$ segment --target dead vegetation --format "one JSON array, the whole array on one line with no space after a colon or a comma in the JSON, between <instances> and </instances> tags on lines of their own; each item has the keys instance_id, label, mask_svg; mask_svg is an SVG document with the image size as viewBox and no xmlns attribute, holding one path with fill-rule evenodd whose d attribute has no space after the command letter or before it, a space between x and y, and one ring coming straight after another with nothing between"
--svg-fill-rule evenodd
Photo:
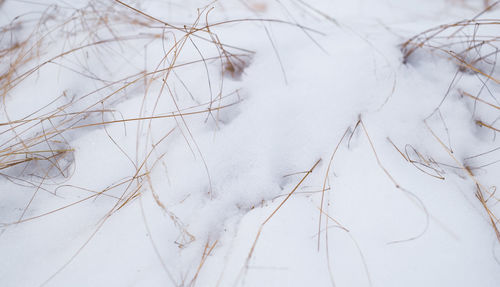
<instances>
[{"instance_id":1,"label":"dead vegetation","mask_svg":"<svg viewBox=\"0 0 500 287\"><path fill-rule=\"evenodd\" d=\"M402 152L389 138L389 141L405 160L421 171L438 179L445 179L447 170L453 172L459 171L473 182L474 188L473 192L481 205L499 241L500 239L499 198L496 194L496 184L489 186L483 184L481 178L475 174L475 170L485 170L498 161L493 158L490 163L479 166L471 166L469 161L477 156L468 157L462 160L456 156L451 146L450 135L452 131L448 130L444 119L446 116L441 111L447 97L454 94L462 98L465 104L471 105L471 121L480 129L487 129L493 133L492 145L496 144L496 134L500 130L495 124L500 117L499 111L499 102L497 98L500 82L500 70L497 65L498 55L500 51L500 20L488 18L488 12L498 9L500 5L500 1L484 1L485 9L473 18L439 26L427 30L412 37L402 44L403 63L410 64L421 59L415 59L416 54L429 53L443 57L455 64L457 70L449 89L442 99L439 105L425 121L425 125L432 136L444 150L451 160L450 164L436 162L432 156L424 156L408 143ZM465 91L455 88L458 82L464 76L474 76L481 86L477 91ZM444 127L444 137L439 135L429 122L434 116ZM482 105L492 110L478 114L478 105ZM472 150L469 154L477 154L478 152Z\"/></svg>"},{"instance_id":2,"label":"dead vegetation","mask_svg":"<svg viewBox=\"0 0 500 287\"><path fill-rule=\"evenodd\" d=\"M179 218L166 207L151 181L150 174L160 163L165 153L160 147L168 141L174 132L180 132L196 154L204 161L203 154L200 150L186 120L189 116L206 115L206 119L218 125L221 111L240 102L238 90L224 94L220 85L216 85L216 79L222 81L226 77L240 80L254 53L243 48L226 45L215 31L214 27L245 21L270 21L293 25L307 32L306 27L281 21L256 19L246 19L218 22L210 22L211 5L200 9L191 24L175 25L146 13L122 1L116 0L112 6L93 0L88 5L62 17L58 15L58 8L49 6L36 22L19 17L0 29L0 92L3 115L0 125L0 174L12 183L33 187L33 194L16 221L2 223L2 228L41 218L102 196L107 196L115 200L114 206L103 215L94 232L75 254L44 283L49 281L66 267L92 239L110 216L131 202L139 199L142 192L151 192L158 206L175 224L179 231L178 247L183 248L196 239ZM84 187L70 186L76 191L84 191L88 194L81 199L49 212L28 217L26 215L38 192L48 192L56 195L59 188L65 187L64 181L71 177L76 162L71 141L83 131L128 123L138 123L138 134L147 134L144 138L137 138L137 152L133 155L123 152L135 167L135 172L119 182L113 182L101 190L89 190ZM499 2L487 3L487 8L474 18L430 29L411 38L402 45L404 63L411 63L414 55L422 50L442 55L455 63L459 73L478 75L486 87L489 82L500 84L497 62L500 20L482 19L482 15L495 8ZM8 106L17 89L33 79L47 67L53 65L70 69L64 60L74 56L82 61L71 70L83 79L98 83L98 87L87 93L64 91L39 109L26 111L21 118L11 118ZM118 79L109 80L94 73L83 55L91 55L104 65L110 64L100 50L109 50L114 57L131 41L139 41L144 47L160 42L163 49L151 52L161 54L163 58L150 69L140 69ZM497 190L483 185L470 166L455 157L452 150L427 126L430 132L460 169L474 182L475 193L500 241ZM447 166L435 160L433 156L424 154L408 143L402 148L388 138L390 143L403 159L420 171L439 180L445 180ZM175 71L201 64L206 70L209 99L195 98ZM194 285L208 257L216 251L218 240L206 241L199 264L192 272L192 278L179 282L162 260L158 248L154 248L166 273L175 286ZM327 232L329 221L337 222L325 210L325 191L329 190L327 180L334 157L340 145L352 131L348 128L334 149L329 162L321 192L321 204L319 208L318 245L319 250L322 222ZM144 89L141 109L137 117L122 117L115 108L135 88ZM296 191L318 164L319 159L261 224L247 258L242 273L246 272L261 233L267 223ZM364 122L360 119L354 127L362 129L378 164L397 189L403 192L429 216L418 198L398 184L381 162ZM465 99L499 110L500 105L493 93L485 100L480 93L473 95L471 91L459 91ZM165 131L162 135L153 134L151 129L152 121L171 118L177 122L176 127ZM158 112L157 105L151 110L145 109L146 103L158 102L161 98L169 98L175 106L175 110ZM194 105L184 106L178 103L179 95L173 88L174 82L186 88L186 96L192 97ZM495 125L496 119L476 119L474 123L495 133L500 131ZM196 60L185 60L182 53L188 45L199 53ZM62 43L63 51L51 55L51 46ZM207 196L213 197L209 170L205 163L209 188ZM208 65L219 67L220 78L209 72ZM215 53L208 55L200 46L210 45ZM106 131L110 140L122 151L120 144ZM414 237L400 241L414 240L426 230ZM151 245L157 246L151 236ZM256 10L265 9L255 5Z\"/></svg>"},{"instance_id":3,"label":"dead vegetation","mask_svg":"<svg viewBox=\"0 0 500 287\"><path fill-rule=\"evenodd\" d=\"M88 5L68 12L59 6L50 5L34 20L27 16L16 17L11 23L0 28L0 94L2 101L2 121L0 125L0 172L4 178L16 184L34 188L30 200L22 207L23 211L15 222L2 222L3 229L25 222L35 220L100 197L106 196L115 200L114 206L104 214L94 232L73 256L44 283L48 282L68 265L92 239L111 215L139 197L146 190L153 192L157 205L169 216L179 229L179 248L195 240L178 217L169 211L153 188L149 174L161 160L165 152L157 151L170 137L174 131L183 130L199 156L203 157L185 119L190 116L206 114L208 119L218 122L220 111L241 101L236 91L224 95L221 87L211 87L210 74L207 79L210 87L210 99L193 99L194 105L186 106L177 103L179 95L172 89L172 85L183 85L188 95L193 96L176 71L183 68L199 65L219 65L221 74L236 78L241 76L252 54L249 50L225 45L211 26L223 26L225 23L210 23L211 5L200 9L192 24L174 25L149 15L121 1L116 1L112 4L91 0ZM135 172L121 182L111 183L103 190L93 190L83 187L63 185L64 181L70 178L76 164L71 141L86 132L98 128L104 129L111 142L127 156L135 167ZM65 91L35 110L29 110L33 105L25 105L21 118L12 116L9 108L14 97L23 96L17 91L32 83L52 66L77 74L82 83L89 83L98 87L84 94L81 90ZM150 52L163 55L154 68L136 69L129 74L117 79L108 80L91 66L97 62L101 64L100 70L113 70L112 62L121 57L120 51L139 46L161 48ZM57 195L58 189L64 187L73 188L76 193L88 193L83 198L46 213L26 216L38 193L47 192ZM138 122L139 134L147 134L146 139L137 137L137 155L128 155L106 127L112 125ZM129 92L139 88L144 90L141 109L138 116L124 118L114 107L130 97ZM172 119L177 121L179 127L168 130L162 135L152 134L151 129L152 120ZM147 105L164 97L170 97L176 109L168 112L155 107L146 110ZM199 50L199 58L192 60L182 55L187 45ZM177 287L180 283L170 273L164 264L164 269ZM208 51L202 51L197 46L212 46ZM199 271L203 265L203 260L192 280L193 285ZM60 48L61 52L54 54L54 46Z\"/></svg>"},{"instance_id":4,"label":"dead vegetation","mask_svg":"<svg viewBox=\"0 0 500 287\"><path fill-rule=\"evenodd\" d=\"M241 100L238 90L227 92L222 90L224 78L239 80L250 63L254 52L246 49L225 44L217 31L221 27L247 22L270 22L297 27L307 33L307 28L296 24L274 19L236 19L219 22L211 21L212 4L199 8L192 23L174 24L155 17L123 1L116 0L111 3L92 1L80 9L47 4L43 12L33 17L22 15L0 29L0 92L2 111L0 123L0 176L14 183L32 188L32 193L15 222L0 222L0 227L4 230L18 224L40 219L68 208L75 208L83 203L103 197L114 199L114 204L101 218L94 231L72 257L49 277L42 285L47 284L74 260L113 214L141 196L145 192L151 192L157 205L173 221L179 232L177 246L184 248L196 239L177 216L169 210L151 181L150 173L160 164L166 152L163 148L174 133L181 134L189 147L204 163L207 175L209 198L213 196L210 173L187 120L190 116L203 115L218 127L222 110L238 104ZM135 171L123 180L107 183L107 187L99 190L64 183L71 178L77 164L71 142L90 130L103 129L108 138L134 166ZM55 67L66 73L73 73L85 87L96 87L87 92L83 88L58 92L56 87L48 92L52 98L32 111L33 105L24 105L20 114L18 101L12 113L10 108L28 85L38 85L38 78L48 74ZM82 198L50 211L33 215L29 211L40 192L48 192L56 197L62 188L85 194ZM192 279L183 278L181 283L172 273L159 252L155 240L150 236L150 240L167 276L175 286L195 285L199 273L209 255L214 252L218 240L207 242L199 267L192 269ZM207 88L202 98L194 94L179 73L180 69L201 67L206 76ZM127 124L137 123L136 154L130 154L107 128L113 125L122 125L126 134ZM160 60L148 66L144 59L144 68L139 68L121 54L127 49L137 49L142 46L145 51L138 51L146 60L149 54L161 55ZM143 100L136 117L124 117L115 107L131 97L137 97L137 90ZM166 119L175 121L175 126L159 135L152 131L153 122ZM130 73L114 77L109 77L116 68L114 62L130 65ZM174 109L169 111L160 108L158 103L166 99L173 105ZM146 216L143 211L144 226L149 230ZM198 57L191 58L193 50ZM177 87L182 87L183 92L178 92ZM213 66L219 71L215 75Z\"/></svg>"}]
</instances>

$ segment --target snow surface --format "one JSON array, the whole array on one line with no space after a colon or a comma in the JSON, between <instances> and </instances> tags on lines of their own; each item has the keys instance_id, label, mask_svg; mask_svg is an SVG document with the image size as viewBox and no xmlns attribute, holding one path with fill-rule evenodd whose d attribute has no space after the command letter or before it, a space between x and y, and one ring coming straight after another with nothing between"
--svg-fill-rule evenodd
<instances>
[{"instance_id":1,"label":"snow surface","mask_svg":"<svg viewBox=\"0 0 500 287\"><path fill-rule=\"evenodd\" d=\"M477 119L495 126L499 110L461 95L462 90L498 106L499 83L480 74L461 70L450 56L430 49L418 49L405 64L401 44L427 29L472 18L484 9L484 1L313 0L123 1L131 7L112 1L26 1L0 0L1 51L27 39L25 48L0 60L0 72L4 75L16 64L13 84L2 86L0 212L0 286L493 286L500 285L500 244L486 210L475 195L479 181L491 212L499 215L498 196L494 194L499 177L498 151L472 158L499 146L494 130L476 125ZM460 37L498 37L500 28L493 26L461 29ZM435 170L408 162L394 146L416 158L418 152ZM40 156L35 160L10 166L6 164L32 155L7 153L26 149ZM500 19L500 7L494 7L480 19ZM228 70L228 58L237 66ZM460 165L471 167L472 177ZM499 79L497 69L488 74Z\"/></svg>"}]
</instances>

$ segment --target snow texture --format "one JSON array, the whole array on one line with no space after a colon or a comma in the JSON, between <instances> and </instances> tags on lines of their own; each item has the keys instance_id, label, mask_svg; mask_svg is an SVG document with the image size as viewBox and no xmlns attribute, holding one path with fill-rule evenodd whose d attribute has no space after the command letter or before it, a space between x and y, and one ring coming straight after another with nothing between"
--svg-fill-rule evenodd
<instances>
[{"instance_id":1,"label":"snow texture","mask_svg":"<svg viewBox=\"0 0 500 287\"><path fill-rule=\"evenodd\" d=\"M500 8L494 1L307 0L175 1L0 1L0 96L0 286L428 286L500 286L499 195L495 193L500 176L498 146L500 71L496 66Z\"/></svg>"}]
</instances>

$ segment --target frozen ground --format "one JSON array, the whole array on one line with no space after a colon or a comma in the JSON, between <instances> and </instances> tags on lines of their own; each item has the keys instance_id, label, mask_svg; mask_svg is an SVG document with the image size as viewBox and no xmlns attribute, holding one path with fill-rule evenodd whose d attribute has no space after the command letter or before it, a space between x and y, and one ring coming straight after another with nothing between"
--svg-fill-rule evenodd
<instances>
[{"instance_id":1,"label":"frozen ground","mask_svg":"<svg viewBox=\"0 0 500 287\"><path fill-rule=\"evenodd\" d=\"M309 0L131 1L40 1L0 0L0 96L0 286L473 286L500 286L499 196L496 191L500 176L500 149L498 144L500 72L496 65L500 32L500 4L492 1Z\"/></svg>"}]
</instances>

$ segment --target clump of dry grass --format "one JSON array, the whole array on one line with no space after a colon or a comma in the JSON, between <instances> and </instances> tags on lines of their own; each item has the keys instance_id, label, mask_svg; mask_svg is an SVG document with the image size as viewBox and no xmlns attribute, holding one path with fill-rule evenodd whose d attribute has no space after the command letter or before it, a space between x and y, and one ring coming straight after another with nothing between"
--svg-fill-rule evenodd
<instances>
[{"instance_id":1,"label":"clump of dry grass","mask_svg":"<svg viewBox=\"0 0 500 287\"><path fill-rule=\"evenodd\" d=\"M170 86L172 81L183 81L174 75L176 69L208 62L219 61L221 71L232 77L240 77L252 52L223 44L209 22L210 7L201 8L193 24L177 26L151 16L121 1L110 4L92 0L86 7L59 15L58 6L48 6L36 22L20 16L0 29L0 93L5 119L0 125L0 172L3 177L17 184L33 187L33 193L16 222L2 222L4 229L16 224L37 219L101 196L106 196L111 190L122 189L121 196L108 195L117 202L103 217L95 231L73 257L47 280L49 280L69 264L86 245L112 214L140 196L144 190L150 188L159 207L165 211L179 228L183 246L194 240L180 220L166 208L153 188L149 174L161 159L155 152L175 130L168 130L158 138L151 135L151 121L158 119L179 119L189 132L189 127L183 118L193 115L207 114L216 120L218 111L238 103L237 93L223 94L222 90L208 102L202 102L195 106L185 107L178 105ZM146 149L145 155L139 154L135 156L136 171L127 179L117 183L110 183L106 189L94 191L81 187L72 187L77 191L91 192L89 196L46 213L29 217L25 217L38 192L49 192L55 195L63 180L70 177L75 164L70 140L85 130L115 124L124 124L129 122L139 122L141 129L147 130L148 138L144 143L138 137L138 143ZM25 82L44 72L44 67L52 65L63 65L63 59L79 56L83 53L99 57L102 50L124 46L131 41L143 43L161 42L164 49L156 52L164 56L153 70L131 71L130 75L111 81L101 79L85 61L74 72L80 75L82 82L94 83L101 87L84 94L74 94L70 91L63 93L42 107L36 107L33 111L27 104L25 116L19 118L8 113L9 97L22 96L18 91ZM171 97L177 109L169 113L147 112L142 108L138 117L117 119L115 107L133 86L145 86L146 91L160 82L160 94L151 88L151 93L146 92L142 101L167 96ZM207 57L201 51L199 60L185 62L181 57L184 46L198 42L211 44L218 53ZM63 46L63 51L55 54L52 45ZM107 132L110 140L121 150L120 144ZM56 184L56 189L48 188L49 181ZM192 134L189 139L197 145ZM105 65L110 63L103 59L101 63ZM164 264L169 277L174 280Z\"/></svg>"},{"instance_id":2,"label":"clump of dry grass","mask_svg":"<svg viewBox=\"0 0 500 287\"><path fill-rule=\"evenodd\" d=\"M33 192L28 202L22 207L23 211L16 221L0 223L0 227L5 229L17 224L39 219L103 196L110 198L116 203L102 216L94 231L72 257L49 277L44 284L48 282L74 260L113 214L133 201L139 199L143 192L150 191L156 203L174 223L179 231L178 247L183 248L196 239L177 216L168 209L155 189L150 176L151 172L161 161L166 152L160 150L176 131L180 133L204 163L204 158L186 120L190 116L204 114L217 125L221 111L240 102L238 90L227 93L222 90L223 82L217 86L214 79L223 81L224 77L240 79L253 56L253 51L225 44L216 31L216 27L243 22L266 21L294 26L307 33L312 31L298 24L272 19L238 19L216 22L210 21L211 5L198 9L195 19L190 24L173 24L153 16L123 1L116 0L111 2L91 1L85 7L63 11L56 5L48 5L44 11L34 18L20 16L4 27L0 27L0 98L4 117L0 125L0 175L16 184L32 187ZM76 164L72 140L87 130L98 128L103 129L109 139L135 167L135 171L122 181L108 183L107 187L100 190L92 190L82 186L64 185L65 181L70 178ZM48 67L55 65L75 73L80 81L98 87L88 92L66 90L41 107L26 106L23 117L9 112L9 102L12 97L22 97L23 86L34 79ZM101 65L100 70L112 70L112 59L122 57L121 53L132 43L148 47L161 42L160 49L147 52L162 55L153 68L136 69L121 78L105 79L99 72L94 70L90 58L96 58ZM82 198L45 213L27 216L28 212L39 192L48 192L55 195L61 187L67 187L77 192L88 193ZM176 71L186 67L193 67L203 65L206 71L209 100L195 98ZM138 124L137 150L135 155L128 154L107 130L107 126L116 124L125 125L133 122ZM123 118L114 107L128 97L129 90L143 88L142 103L137 117ZM154 240L149 238L166 273L176 287L188 283L194 285L207 257L213 252L218 241L208 242L199 265L193 272L193 279L178 283L159 253ZM153 135L152 122L160 119L171 119L176 121L176 127ZM172 87L176 84L184 87L196 105L184 106L177 101L179 96ZM148 103L157 103L162 98L170 99L175 107L171 112L160 111L156 104L150 109L145 109ZM198 51L198 60L185 60L183 54L188 45ZM208 65L218 67L219 75L213 75L209 73ZM208 196L212 196L210 173L205 163L209 185ZM66 59L77 59L77 65L66 67ZM143 212L145 226L149 228Z\"/></svg>"},{"instance_id":3,"label":"clump of dry grass","mask_svg":"<svg viewBox=\"0 0 500 287\"><path fill-rule=\"evenodd\" d=\"M500 3L497 1L471 19L459 21L454 23L441 25L427 30L412 37L402 44L401 47L403 54L403 63L411 62L411 56L420 49L424 49L428 51L441 53L446 56L451 60L459 67L461 72L477 73L499 84L500 80L494 77L496 62L496 58L499 51L498 46L500 39L497 35L500 27L500 21L496 19L482 19L480 17L497 6Z\"/></svg>"},{"instance_id":4,"label":"clump of dry grass","mask_svg":"<svg viewBox=\"0 0 500 287\"><path fill-rule=\"evenodd\" d=\"M208 16L208 8L201 12L192 27L171 25L165 22L154 18L120 1L116 5L107 6L99 2L90 2L88 6L76 10L67 18L58 18L56 8L49 7L40 17L40 22L33 24L26 23L20 18L6 26L1 28L0 37L3 48L0 52L0 59L9 65L1 65L4 70L0 76L0 88L3 108L7 121L0 123L2 140L0 144L0 169L6 171L23 164L22 172L17 176L23 176L34 170L26 165L36 162L47 161L65 177L69 176L66 169L59 166L59 159L73 152L66 137L73 131L82 129L122 123L167 118L180 118L194 114L207 113L211 114L229 105L221 104L213 108L216 102L220 103L227 97L220 93L218 98L212 98L210 102L187 108L180 107L168 114L144 114L138 118L113 119L115 111L113 107L128 89L146 83L149 87L155 82L162 81L166 87L174 69L223 58L223 69L233 76L240 76L246 64L244 57L248 57L248 50L239 55L229 50L210 29L208 23L204 25L200 24L203 15ZM31 77L35 77L46 65L59 65L58 60L83 52L87 53L93 49L107 48L112 45L123 45L128 41L163 41L171 45L156 69L151 71L138 71L121 79L111 82L96 78L89 79L103 83L100 88L85 94L69 95L65 92L54 100L21 118L11 118L7 112L8 98L15 94L15 89ZM177 61L185 44L193 38L212 43L221 52L218 56L182 63ZM67 42L69 47L60 54L50 55L50 46L54 44L53 37ZM180 34L179 39L167 41L164 30L172 30ZM14 41L9 40L18 36L20 28L26 34L25 38ZM80 72L83 80L91 78L84 72L87 67L82 66ZM136 32L131 35L124 35L123 27ZM31 31L27 34L24 27L31 27ZM71 164L72 159L66 158L67 162ZM71 46L73 41L79 44ZM101 34L109 36L105 39ZM52 24L47 27L47 21Z\"/></svg>"},{"instance_id":5,"label":"clump of dry grass","mask_svg":"<svg viewBox=\"0 0 500 287\"><path fill-rule=\"evenodd\" d=\"M478 127L488 129L494 133L494 140L500 130L495 126L500 114L476 115L476 106L480 104L498 111L500 106L496 96L500 82L500 70L497 65L497 61L500 50L500 20L487 18L487 13L500 7L500 1L484 1L486 8L473 18L439 26L427 30L412 37L402 44L403 63L412 63L416 54L428 52L444 57L454 63L457 67L457 72L451 84L449 90L445 95L439 105L425 121L426 126L432 136L447 153L455 166L448 165L436 162L432 157L423 155L410 145L406 145L403 153L391 140L390 142L406 161L412 164L422 172L439 179L445 179L445 169L450 168L461 170L465 176L471 179L474 184L474 193L484 210L499 241L500 241L500 224L498 204L500 199L495 193L497 186L489 187L484 185L475 173L475 169L486 169L490 164L472 168L466 161L477 156L473 156L462 160L457 157L450 145L440 138L428 122L431 117L436 116L442 121L449 139L449 132L444 121L444 116L441 112L442 105L461 75L472 75L476 77L482 86L476 96L470 91L457 90L457 94L467 101L473 101L473 106L471 118ZM483 94L487 94L490 99L484 99Z\"/></svg>"}]
</instances>

